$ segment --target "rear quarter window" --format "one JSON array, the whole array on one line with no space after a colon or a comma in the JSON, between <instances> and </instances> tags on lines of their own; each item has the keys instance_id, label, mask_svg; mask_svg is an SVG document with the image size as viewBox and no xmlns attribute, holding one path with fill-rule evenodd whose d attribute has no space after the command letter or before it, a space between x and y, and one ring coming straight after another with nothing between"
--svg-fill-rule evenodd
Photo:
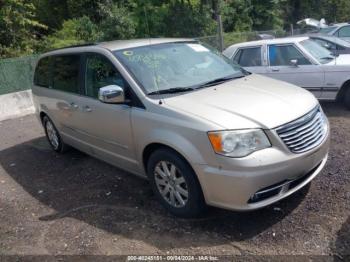
<instances>
[{"instance_id":1,"label":"rear quarter window","mask_svg":"<svg viewBox=\"0 0 350 262\"><path fill-rule=\"evenodd\" d=\"M34 77L34 84L37 86L45 87L49 87L51 83L50 77L51 75L51 71L50 73L51 67L51 57L45 57L41 59L40 59L35 70Z\"/></svg>"},{"instance_id":2,"label":"rear quarter window","mask_svg":"<svg viewBox=\"0 0 350 262\"><path fill-rule=\"evenodd\" d=\"M249 67L262 66L261 53L261 47L259 46L260 47L255 47L243 48L239 49L237 53L235 55L233 59L233 61L242 66L243 67Z\"/></svg>"}]
</instances>

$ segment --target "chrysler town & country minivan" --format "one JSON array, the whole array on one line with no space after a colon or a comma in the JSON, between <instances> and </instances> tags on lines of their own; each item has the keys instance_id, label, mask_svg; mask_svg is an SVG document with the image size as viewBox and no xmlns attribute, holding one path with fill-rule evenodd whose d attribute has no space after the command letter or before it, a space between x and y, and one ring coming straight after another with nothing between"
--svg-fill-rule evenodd
<instances>
[{"instance_id":1,"label":"chrysler town & country minivan","mask_svg":"<svg viewBox=\"0 0 350 262\"><path fill-rule=\"evenodd\" d=\"M312 94L296 86L247 72L216 51L196 41L187 39L145 39L117 41L60 49L42 55L36 66L33 89L33 98L38 116L43 125L49 143L55 151L62 152L71 146L118 167L148 179L157 197L167 210L178 216L187 217L199 215L209 205L234 210L253 210L269 205L290 195L303 187L318 175L326 163L329 144L329 131L328 122L318 102Z\"/></svg>"}]
</instances>

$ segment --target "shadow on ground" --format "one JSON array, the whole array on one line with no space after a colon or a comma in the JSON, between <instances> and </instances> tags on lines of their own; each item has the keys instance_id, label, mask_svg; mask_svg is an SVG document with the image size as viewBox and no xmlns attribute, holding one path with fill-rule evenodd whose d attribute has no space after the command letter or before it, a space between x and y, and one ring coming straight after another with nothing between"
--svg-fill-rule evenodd
<instances>
[{"instance_id":1,"label":"shadow on ground","mask_svg":"<svg viewBox=\"0 0 350 262\"><path fill-rule=\"evenodd\" d=\"M350 260L350 217L348 217L348 218L344 223L341 228L337 233L337 237L335 242L333 246L331 247L335 254L337 254L340 256L346 256L348 260L349 258Z\"/></svg>"},{"instance_id":2,"label":"shadow on ground","mask_svg":"<svg viewBox=\"0 0 350 262\"><path fill-rule=\"evenodd\" d=\"M65 217L71 217L82 221L113 234L120 234L127 238L143 240L162 249L192 246L204 246L213 243L218 244L230 241L241 241L252 238L280 221L294 209L298 206L308 192L309 186L305 188L287 199L277 204L280 209L276 209L272 206L261 210L247 213L239 213L211 208L205 218L194 220L187 220L175 218L164 211L153 195L147 181L142 179L74 150L62 155L52 152L47 143L46 138L42 137L7 149L0 152L0 164L10 176L32 196L48 207L52 208L55 212L44 215L39 218L42 222L58 220ZM174 237L183 237L185 241L173 241Z\"/></svg>"}]
</instances>

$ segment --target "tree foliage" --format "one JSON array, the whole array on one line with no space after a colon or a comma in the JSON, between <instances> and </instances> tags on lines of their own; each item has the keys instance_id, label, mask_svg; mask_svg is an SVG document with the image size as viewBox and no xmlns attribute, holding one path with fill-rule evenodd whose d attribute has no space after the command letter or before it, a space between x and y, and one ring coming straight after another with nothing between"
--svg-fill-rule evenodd
<instances>
[{"instance_id":1,"label":"tree foliage","mask_svg":"<svg viewBox=\"0 0 350 262\"><path fill-rule=\"evenodd\" d=\"M48 47L51 49L60 48L65 46L81 44L87 42L93 42L97 41L100 37L100 33L97 26L86 16L82 16L84 17L70 19L63 22L62 28L45 38L42 42L41 48L44 49Z\"/></svg>"},{"instance_id":2,"label":"tree foliage","mask_svg":"<svg viewBox=\"0 0 350 262\"><path fill-rule=\"evenodd\" d=\"M23 55L78 43L119 39L150 37L193 37L217 34L216 20L218 12L222 14L224 32L236 32L262 30L288 29L290 24L295 24L298 20L308 17L319 19L324 18L329 22L341 22L350 20L350 0L344 0L206 0L4 0L0 1L0 56L5 57Z\"/></svg>"},{"instance_id":3,"label":"tree foliage","mask_svg":"<svg viewBox=\"0 0 350 262\"><path fill-rule=\"evenodd\" d=\"M19 54L23 53L32 52L33 50L35 40L37 37L37 30L40 28L45 28L45 26L41 24L36 20L34 18L35 6L27 1L23 0L7 0L4 2L0 2L0 57L21 55Z\"/></svg>"}]
</instances>

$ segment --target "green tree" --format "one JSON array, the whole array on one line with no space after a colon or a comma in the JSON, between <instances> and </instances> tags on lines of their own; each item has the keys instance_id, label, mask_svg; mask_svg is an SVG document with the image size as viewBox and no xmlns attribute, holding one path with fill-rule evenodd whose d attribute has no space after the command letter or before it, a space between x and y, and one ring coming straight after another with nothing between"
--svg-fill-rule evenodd
<instances>
[{"instance_id":1,"label":"green tree","mask_svg":"<svg viewBox=\"0 0 350 262\"><path fill-rule=\"evenodd\" d=\"M8 0L4 2L0 2L0 57L16 56L26 54L33 52L33 47L38 36L37 31L39 28L43 29L47 28L35 19L35 6L27 1L23 0Z\"/></svg>"},{"instance_id":2,"label":"green tree","mask_svg":"<svg viewBox=\"0 0 350 262\"><path fill-rule=\"evenodd\" d=\"M131 16L131 14L125 7L120 7L116 4L112 4L106 5L100 4L99 7L100 16L103 17L99 25L100 30L102 33L102 40L108 41L109 40L113 40L131 38L135 36L136 29L136 25Z\"/></svg>"},{"instance_id":3,"label":"green tree","mask_svg":"<svg viewBox=\"0 0 350 262\"><path fill-rule=\"evenodd\" d=\"M133 18L137 25L136 32L137 36L142 37L159 37L163 36L174 37L189 37L206 35L215 33L216 26L215 22L212 18L209 4L202 4L198 1L191 0L187 1L175 0L156 0L154 1L133 1L132 8Z\"/></svg>"},{"instance_id":4,"label":"green tree","mask_svg":"<svg viewBox=\"0 0 350 262\"><path fill-rule=\"evenodd\" d=\"M280 7L283 0L267 0L263 1L259 0L251 0L251 4L252 8L250 15L253 21L253 30L264 30L281 29L283 26L282 11Z\"/></svg>"},{"instance_id":5,"label":"green tree","mask_svg":"<svg viewBox=\"0 0 350 262\"><path fill-rule=\"evenodd\" d=\"M41 23L46 25L48 29L47 31L42 31L41 34L50 34L54 32L62 27L64 21L70 19L71 17L68 10L68 5L66 0L33 0L32 2L35 7L35 16L37 20Z\"/></svg>"},{"instance_id":6,"label":"green tree","mask_svg":"<svg viewBox=\"0 0 350 262\"><path fill-rule=\"evenodd\" d=\"M114 2L110 0L66 0L67 2L67 7L70 18L78 18L84 16L88 16L92 21L96 23L101 21L101 19L102 19L100 10L102 6L111 6Z\"/></svg>"},{"instance_id":7,"label":"green tree","mask_svg":"<svg viewBox=\"0 0 350 262\"><path fill-rule=\"evenodd\" d=\"M40 48L41 50L45 50L59 48L67 46L72 45L80 44L88 42L93 42L97 41L101 38L101 34L98 28L98 26L93 23L87 16L82 16L84 17L71 19L64 22L62 28L51 35L47 37Z\"/></svg>"},{"instance_id":8,"label":"green tree","mask_svg":"<svg viewBox=\"0 0 350 262\"><path fill-rule=\"evenodd\" d=\"M237 32L249 31L252 29L253 21L252 16L251 18L250 14L252 10L252 7L249 1L243 0L227 0L222 5L221 11L223 23L224 31L229 32L239 31Z\"/></svg>"}]
</instances>

